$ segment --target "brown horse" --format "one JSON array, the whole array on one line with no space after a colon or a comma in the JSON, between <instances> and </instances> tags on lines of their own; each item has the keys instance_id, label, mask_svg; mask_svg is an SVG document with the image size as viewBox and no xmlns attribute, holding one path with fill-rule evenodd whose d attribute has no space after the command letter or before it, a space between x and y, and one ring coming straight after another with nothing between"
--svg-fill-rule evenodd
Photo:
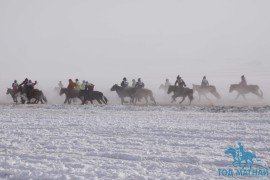
<instances>
[{"instance_id":1,"label":"brown horse","mask_svg":"<svg viewBox=\"0 0 270 180\"><path fill-rule=\"evenodd\" d=\"M7 92L6 93L7 95L10 94L14 102L17 104L18 102L17 98L20 97L21 97L21 103L24 104L27 98L25 96L21 96L20 92L16 91L16 92L12 89L11 88L7 88Z\"/></svg>"},{"instance_id":2,"label":"brown horse","mask_svg":"<svg viewBox=\"0 0 270 180\"><path fill-rule=\"evenodd\" d=\"M263 93L261 89L260 89L258 85L245 85L247 86L238 84L232 84L230 87L229 91L230 93L234 91L236 91L238 93L235 99L236 100L238 99L240 95L245 99L246 99L245 94L252 93L256 95L260 98L263 98Z\"/></svg>"},{"instance_id":3,"label":"brown horse","mask_svg":"<svg viewBox=\"0 0 270 180\"><path fill-rule=\"evenodd\" d=\"M71 99L78 98L81 100L80 97L80 93L79 95L80 90L74 89L70 90L66 88L61 88L60 91L59 95L62 96L60 95L65 94L66 96L66 98L64 102L66 104L68 101L68 104L71 104Z\"/></svg>"}]
</instances>

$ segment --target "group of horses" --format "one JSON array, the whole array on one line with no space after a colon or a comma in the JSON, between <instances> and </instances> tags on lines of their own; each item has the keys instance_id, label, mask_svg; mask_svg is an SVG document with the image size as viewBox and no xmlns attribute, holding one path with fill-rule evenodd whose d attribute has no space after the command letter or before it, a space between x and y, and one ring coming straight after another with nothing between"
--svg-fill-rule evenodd
<instances>
[{"instance_id":1,"label":"group of horses","mask_svg":"<svg viewBox=\"0 0 270 180\"><path fill-rule=\"evenodd\" d=\"M193 88L182 87L176 86L166 86L162 84L159 88L164 90L168 94L172 94L172 99L171 103L175 102L177 97L182 97L182 100L178 103L181 104L188 97L190 105L194 97L194 92L198 92L200 102L202 96L209 100L207 94L211 94L218 99L222 98L218 92L217 93L216 87L212 85L203 87L202 86L193 84ZM148 98L155 104L157 104L152 91L146 88L142 88L128 87L124 88L116 84L109 90L115 91L121 100L121 104L130 103L135 105L143 99L147 104L149 103ZM100 104L107 104L108 100L102 92L90 90L71 89L64 88L59 89L59 96L65 94L65 99L64 103L71 104L72 100L77 98L81 100L81 104L86 104L89 100L93 104L94 99ZM29 92L25 92L22 87L19 86L18 90L15 93L12 89L8 88L6 94L10 94L12 97L14 102L18 104L18 98L20 98L22 103L34 103L36 104L40 102L43 103L48 101L42 91L37 89L33 89ZM248 85L244 86L239 84L232 84L230 87L229 92L237 91L238 93L235 99L238 99L241 95L245 100L245 94L252 93L256 95L260 98L263 98L263 93L260 89L258 85ZM130 101L125 101L126 96Z\"/></svg>"},{"instance_id":2,"label":"group of horses","mask_svg":"<svg viewBox=\"0 0 270 180\"><path fill-rule=\"evenodd\" d=\"M8 88L6 93L7 95L10 94L13 100L16 104L18 103L18 99L20 99L22 104L26 103L30 104L38 104L40 101L43 105L44 101L46 104L47 100L47 99L43 92L41 90L35 89L29 90L28 92L21 86L19 86L17 90L14 91L13 89L9 88Z\"/></svg>"},{"instance_id":3,"label":"group of horses","mask_svg":"<svg viewBox=\"0 0 270 180\"><path fill-rule=\"evenodd\" d=\"M169 94L173 91L174 93L173 97L172 95L173 101L171 102L175 101L175 98L178 97L183 97L182 101L179 103L182 103L188 95L190 102L191 102L193 98L194 97L190 94L193 94L193 92L197 92L199 96L199 101L200 101L202 96L206 98L208 100L210 100L207 95L207 94L211 94L218 99L221 99L221 97L219 93L217 91L215 86L214 85L206 86L197 85L193 84L193 88L192 89L188 88L181 88L174 86L167 86L167 87L163 84L161 84L159 89L162 89ZM260 98L263 98L263 93L261 89L260 89L258 85L245 85L235 84L231 84L229 90L230 93L234 91L238 92L237 93L237 95L235 99L236 100L241 96L245 99L246 99L245 95L249 93L250 93L254 94Z\"/></svg>"}]
</instances>

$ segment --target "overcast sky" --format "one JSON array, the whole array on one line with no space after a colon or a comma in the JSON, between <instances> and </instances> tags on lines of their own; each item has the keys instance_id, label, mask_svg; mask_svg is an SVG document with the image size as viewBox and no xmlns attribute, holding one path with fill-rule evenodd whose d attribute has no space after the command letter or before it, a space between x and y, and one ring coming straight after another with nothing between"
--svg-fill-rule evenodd
<instances>
[{"instance_id":1,"label":"overcast sky","mask_svg":"<svg viewBox=\"0 0 270 180\"><path fill-rule=\"evenodd\" d=\"M0 77L2 81L16 79L20 81L27 77L37 79L64 79L73 78L114 79L119 82L123 76L149 78L175 78L178 73L187 78L197 74L200 79L202 75L215 76L236 76L236 82L240 81L240 74L247 74L256 77L262 76L269 77L270 57L270 0L132 0L39 0L0 0L0 58L1 66Z\"/></svg>"}]
</instances>

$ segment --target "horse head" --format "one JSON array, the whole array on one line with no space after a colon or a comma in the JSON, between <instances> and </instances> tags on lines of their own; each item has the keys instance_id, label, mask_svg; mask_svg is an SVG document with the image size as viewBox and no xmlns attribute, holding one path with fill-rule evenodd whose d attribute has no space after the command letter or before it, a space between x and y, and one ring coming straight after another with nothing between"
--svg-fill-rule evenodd
<instances>
[{"instance_id":1,"label":"horse head","mask_svg":"<svg viewBox=\"0 0 270 180\"><path fill-rule=\"evenodd\" d=\"M236 154L236 150L235 149L230 147L229 149L228 147L227 151L226 149L224 153L227 154L232 154L234 157Z\"/></svg>"},{"instance_id":2,"label":"horse head","mask_svg":"<svg viewBox=\"0 0 270 180\"><path fill-rule=\"evenodd\" d=\"M116 84L112 86L111 91L115 91L119 89L119 86Z\"/></svg>"},{"instance_id":3,"label":"horse head","mask_svg":"<svg viewBox=\"0 0 270 180\"><path fill-rule=\"evenodd\" d=\"M61 88L59 94L60 96L65 93L65 89L63 88Z\"/></svg>"},{"instance_id":4,"label":"horse head","mask_svg":"<svg viewBox=\"0 0 270 180\"><path fill-rule=\"evenodd\" d=\"M6 93L7 95L11 93L11 89L9 88L7 88L7 92Z\"/></svg>"},{"instance_id":5,"label":"horse head","mask_svg":"<svg viewBox=\"0 0 270 180\"><path fill-rule=\"evenodd\" d=\"M232 84L231 83L229 91L230 93L235 90L235 86L236 85Z\"/></svg>"},{"instance_id":6,"label":"horse head","mask_svg":"<svg viewBox=\"0 0 270 180\"><path fill-rule=\"evenodd\" d=\"M169 86L167 93L169 94L173 91L175 90L175 86Z\"/></svg>"}]
</instances>

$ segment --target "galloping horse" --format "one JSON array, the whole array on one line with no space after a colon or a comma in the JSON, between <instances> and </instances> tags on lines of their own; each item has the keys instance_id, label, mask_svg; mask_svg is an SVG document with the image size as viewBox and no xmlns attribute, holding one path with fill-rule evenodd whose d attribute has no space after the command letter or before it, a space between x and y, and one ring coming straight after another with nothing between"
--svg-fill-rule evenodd
<instances>
[{"instance_id":1,"label":"galloping horse","mask_svg":"<svg viewBox=\"0 0 270 180\"><path fill-rule=\"evenodd\" d=\"M66 88L61 88L59 95L62 96L60 95L65 94L66 96L66 98L64 102L65 103L71 104L71 99L75 98L79 98L81 101L80 97L80 93L79 95L80 90L74 89L70 90Z\"/></svg>"},{"instance_id":2,"label":"galloping horse","mask_svg":"<svg viewBox=\"0 0 270 180\"><path fill-rule=\"evenodd\" d=\"M10 88L8 88L6 93L7 95L10 94L14 102L17 104L18 102L17 98L20 96L21 98L21 103L24 104L26 99L26 97L25 96L21 96L20 92L16 91L18 92L14 92L14 90Z\"/></svg>"},{"instance_id":3,"label":"galloping horse","mask_svg":"<svg viewBox=\"0 0 270 180\"><path fill-rule=\"evenodd\" d=\"M155 106L156 104L156 102L153 96L153 94L151 90L145 88L139 89L141 88L136 88L135 87L136 91L134 95L135 100L134 104L136 105L138 99L139 100L143 98L145 99L146 103L147 105L148 103L148 97L150 97L150 100L154 102Z\"/></svg>"},{"instance_id":4,"label":"galloping horse","mask_svg":"<svg viewBox=\"0 0 270 180\"><path fill-rule=\"evenodd\" d=\"M125 102L124 99L126 97L130 97L131 101L130 102L134 104L138 103L137 102L137 100L144 98L146 102L146 105L148 102L148 97L150 97L150 100L154 102L155 105L156 103L156 102L153 96L153 94L151 90L145 88L139 89L140 88L135 88L127 87L129 88L124 88L116 84L111 88L111 91L116 91L121 100L121 104L123 104ZM135 102L134 100L135 98Z\"/></svg>"},{"instance_id":5,"label":"galloping horse","mask_svg":"<svg viewBox=\"0 0 270 180\"><path fill-rule=\"evenodd\" d=\"M208 93L210 93L216 97L218 99L220 99L221 98L219 93L217 91L215 86L211 85L212 86L208 86L202 87L203 86L193 84L193 90L194 92L197 91L199 96L199 102L200 100L202 95L208 100L210 100L207 96Z\"/></svg>"},{"instance_id":6,"label":"galloping horse","mask_svg":"<svg viewBox=\"0 0 270 180\"><path fill-rule=\"evenodd\" d=\"M240 94L244 99L246 99L245 94L252 93L256 95L260 98L263 98L263 94L262 89L261 91L258 85L245 85L247 86L236 84L232 84L230 87L229 91L230 93L234 91L234 90L238 92L238 94L235 99L235 100L239 98Z\"/></svg>"},{"instance_id":7,"label":"galloping horse","mask_svg":"<svg viewBox=\"0 0 270 180\"><path fill-rule=\"evenodd\" d=\"M173 101L172 99L171 103L172 103L177 100L175 99L178 97L182 97L184 98L180 101L179 105L180 104L184 101L187 96L188 96L188 97L190 101L189 105L190 103L191 105L191 101L194 99L193 94L193 90L189 88L183 88L176 86L169 86L167 94L168 93L169 95L172 91L174 94L172 96Z\"/></svg>"},{"instance_id":8,"label":"galloping horse","mask_svg":"<svg viewBox=\"0 0 270 180\"><path fill-rule=\"evenodd\" d=\"M82 99L82 104L84 104L87 102L85 101L90 101L91 103L92 104L93 104L93 100L97 100L99 104L102 104L102 102L105 104L107 104L108 100L103 94L102 92L96 91L80 90L79 95L80 98L84 97L83 101Z\"/></svg>"},{"instance_id":9,"label":"galloping horse","mask_svg":"<svg viewBox=\"0 0 270 180\"><path fill-rule=\"evenodd\" d=\"M123 105L125 103L129 103L123 99L126 97L128 97L132 100L129 101L132 103L134 103L134 96L136 91L135 88L124 88L116 84L112 86L111 91L116 91L116 92L121 100L121 104Z\"/></svg>"}]
</instances>

